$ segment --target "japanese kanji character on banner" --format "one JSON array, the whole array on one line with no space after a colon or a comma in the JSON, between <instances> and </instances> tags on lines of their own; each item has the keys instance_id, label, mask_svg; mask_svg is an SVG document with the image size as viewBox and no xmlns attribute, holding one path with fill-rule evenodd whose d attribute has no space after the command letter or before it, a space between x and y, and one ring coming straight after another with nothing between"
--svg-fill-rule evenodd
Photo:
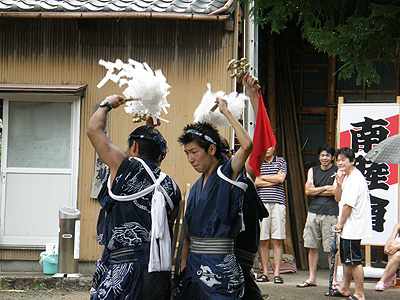
<instances>
[{"instance_id":1,"label":"japanese kanji character on banner","mask_svg":"<svg viewBox=\"0 0 400 300\"><path fill-rule=\"evenodd\" d=\"M373 229L373 236L362 240L362 244L377 245L385 245L387 239L390 235L393 227L398 221L398 203L399 199L398 184L399 165L395 164L378 163L374 163L364 158L365 154L378 144L389 137L399 133L399 114L400 108L399 104L341 104L339 108L339 143L338 147L348 147L353 149L356 154L356 167L362 172L366 179L369 187L370 194Z\"/></svg>"}]
</instances>

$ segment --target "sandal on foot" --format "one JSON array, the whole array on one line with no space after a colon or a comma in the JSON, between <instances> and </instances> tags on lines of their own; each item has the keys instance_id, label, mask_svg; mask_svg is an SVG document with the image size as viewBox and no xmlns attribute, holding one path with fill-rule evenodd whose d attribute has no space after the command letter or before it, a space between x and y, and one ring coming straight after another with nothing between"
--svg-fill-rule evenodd
<instances>
[{"instance_id":1,"label":"sandal on foot","mask_svg":"<svg viewBox=\"0 0 400 300\"><path fill-rule=\"evenodd\" d=\"M275 276L274 279L274 283L277 284L283 284L284 283L282 277L278 276Z\"/></svg>"},{"instance_id":2,"label":"sandal on foot","mask_svg":"<svg viewBox=\"0 0 400 300\"><path fill-rule=\"evenodd\" d=\"M332 294L334 290L335 291L339 289L341 285L337 283L335 284L333 284L331 288L331 292ZM329 291L323 294L326 296L332 296Z\"/></svg>"},{"instance_id":3,"label":"sandal on foot","mask_svg":"<svg viewBox=\"0 0 400 300\"><path fill-rule=\"evenodd\" d=\"M388 288L385 287L385 283L381 281L379 281L374 288L375 291L383 291Z\"/></svg>"},{"instance_id":4,"label":"sandal on foot","mask_svg":"<svg viewBox=\"0 0 400 300\"><path fill-rule=\"evenodd\" d=\"M304 281L300 284L296 285L297 288L303 288L310 287L314 287L318 286L316 284L312 284L306 281Z\"/></svg>"},{"instance_id":5,"label":"sandal on foot","mask_svg":"<svg viewBox=\"0 0 400 300\"><path fill-rule=\"evenodd\" d=\"M258 277L256 280L258 282L268 282L271 280L264 274L262 274L259 279Z\"/></svg>"},{"instance_id":6,"label":"sandal on foot","mask_svg":"<svg viewBox=\"0 0 400 300\"><path fill-rule=\"evenodd\" d=\"M333 290L332 290L331 294L328 292L327 291L324 295L326 296L337 297L349 297L348 295L344 295L337 289Z\"/></svg>"},{"instance_id":7,"label":"sandal on foot","mask_svg":"<svg viewBox=\"0 0 400 300\"><path fill-rule=\"evenodd\" d=\"M393 282L396 278L396 272L394 275L384 282L385 289L389 288Z\"/></svg>"}]
</instances>

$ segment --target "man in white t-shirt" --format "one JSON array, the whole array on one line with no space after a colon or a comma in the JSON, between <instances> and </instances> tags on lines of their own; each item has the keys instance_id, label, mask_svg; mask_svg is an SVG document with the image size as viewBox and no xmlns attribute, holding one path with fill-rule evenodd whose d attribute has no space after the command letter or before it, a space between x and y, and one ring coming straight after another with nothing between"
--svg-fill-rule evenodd
<instances>
[{"instance_id":1,"label":"man in white t-shirt","mask_svg":"<svg viewBox=\"0 0 400 300\"><path fill-rule=\"evenodd\" d=\"M355 154L352 149L345 147L336 151L337 165L338 169L343 172L342 176L336 175L337 186L335 190L335 198L339 203L339 220L336 226L336 230L341 230L340 247L340 255L343 266L343 282L340 288L333 292L334 296L340 297L343 296L355 300L365 300L363 283L364 275L362 264L360 244L362 239L372 234L372 223L370 197L367 184L363 175L355 166ZM355 287L354 295L350 297L350 285L352 277L354 279Z\"/></svg>"}]
</instances>

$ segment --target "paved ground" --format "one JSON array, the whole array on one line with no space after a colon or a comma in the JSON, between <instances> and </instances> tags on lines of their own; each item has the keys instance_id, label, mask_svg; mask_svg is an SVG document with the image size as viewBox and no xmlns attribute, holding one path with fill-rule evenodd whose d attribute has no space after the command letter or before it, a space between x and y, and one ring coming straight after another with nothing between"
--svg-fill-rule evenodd
<instances>
[{"instance_id":1,"label":"paved ground","mask_svg":"<svg viewBox=\"0 0 400 300\"><path fill-rule=\"evenodd\" d=\"M259 283L259 287L263 294L268 294L267 300L296 300L300 299L305 300L315 300L319 299L324 300L330 299L323 294L328 291L329 277L329 270L319 270L317 276L317 287L300 288L296 288L296 285L302 282L308 278L308 271L301 271L296 275L289 274L287 275L283 274L284 284L282 285L278 285L271 282L263 283ZM364 286L366 299L395 300L400 299L400 289L391 288L383 292L375 292L373 289L378 279L365 279L365 283ZM352 284L351 289L354 293L354 284ZM333 299L344 299L342 298L338 298L330 297Z\"/></svg>"},{"instance_id":2,"label":"paved ground","mask_svg":"<svg viewBox=\"0 0 400 300\"><path fill-rule=\"evenodd\" d=\"M66 292L56 291L49 290L51 291L39 291L17 292L3 292L5 291L0 292L0 299L8 300L27 299L34 300L32 299L45 300L52 300L56 299L65 300L89 300L89 292L77 291L70 291Z\"/></svg>"},{"instance_id":3,"label":"paved ground","mask_svg":"<svg viewBox=\"0 0 400 300\"><path fill-rule=\"evenodd\" d=\"M308 277L308 271L301 271L296 275L282 275L285 282L283 285L278 285L271 282L265 283L260 283L259 286L264 295L268 295L267 300L296 300L300 299L307 300L328 299L324 294L328 289L329 270L318 270L318 287L301 288L296 288L296 284L300 283ZM85 276L80 279L80 283L73 281L61 290L59 285L55 285L54 288L46 289L47 285L36 283L36 286L24 289L18 289L10 291L11 287L1 286L0 291L0 299L5 300L28 299L48 300L52 299L69 300L89 300L88 285L90 281L90 276ZM400 288L391 288L383 292L375 292L373 289L376 283L377 279L366 279L365 284L365 291L366 299L393 300L400 299ZM21 279L26 282L32 281L25 276ZM9 275L2 273L0 277L2 280ZM43 275L34 275L36 276L43 277ZM351 289L354 291L354 284ZM34 274L29 277L33 278Z\"/></svg>"}]
</instances>

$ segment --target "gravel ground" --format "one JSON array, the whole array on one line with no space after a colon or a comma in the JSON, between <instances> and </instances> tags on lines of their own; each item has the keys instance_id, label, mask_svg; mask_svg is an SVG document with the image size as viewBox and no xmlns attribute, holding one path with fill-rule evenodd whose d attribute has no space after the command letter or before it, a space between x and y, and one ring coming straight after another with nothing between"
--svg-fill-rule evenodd
<instances>
[{"instance_id":1,"label":"gravel ground","mask_svg":"<svg viewBox=\"0 0 400 300\"><path fill-rule=\"evenodd\" d=\"M52 299L52 300L56 299L65 300L89 300L90 296L89 295L89 291L60 291L56 290L42 291L6 291L2 290L4 291L0 291L0 299L5 300L33 299L48 300Z\"/></svg>"},{"instance_id":2,"label":"gravel ground","mask_svg":"<svg viewBox=\"0 0 400 300\"><path fill-rule=\"evenodd\" d=\"M85 278L81 278L77 281L65 281L62 286L59 282L50 280L41 283L28 278L23 278L22 281L26 283L31 281L31 285L23 285L19 281L17 285L5 285L5 281L0 289L0 300L36 299L41 300L89 300L90 296L89 289L89 281ZM297 275L289 274L282 274L284 281L284 285L274 284L273 282L261 283L258 284L263 294L268 295L267 300L329 300L329 297L325 297L324 294L328 289L329 270L319 270L317 279L318 283L318 287L296 288L296 284L300 283L308 278L308 271L302 271L300 270ZM400 286L393 287L383 292L377 292L372 289L378 280L369 278L364 281L365 295L367 300L396 300L400 299ZM354 282L351 286L351 291L354 292ZM330 300L339 299L345 299L344 298L333 298Z\"/></svg>"},{"instance_id":3,"label":"gravel ground","mask_svg":"<svg viewBox=\"0 0 400 300\"><path fill-rule=\"evenodd\" d=\"M263 294L269 295L265 298L268 300L328 300L330 298L323 295L327 288L322 286L314 287L313 288L299 289L292 285L278 285L271 283L266 284L261 284L260 287ZM33 299L44 300L89 300L89 291L71 291L67 292L63 291L51 290L49 291L40 291L18 292L8 292L0 291L0 299L5 300ZM390 289L383 292L376 292L370 289L365 291L366 299L370 300L374 299L385 300L396 300L400 298L400 289ZM343 299L341 298L331 298L334 299Z\"/></svg>"}]
</instances>

